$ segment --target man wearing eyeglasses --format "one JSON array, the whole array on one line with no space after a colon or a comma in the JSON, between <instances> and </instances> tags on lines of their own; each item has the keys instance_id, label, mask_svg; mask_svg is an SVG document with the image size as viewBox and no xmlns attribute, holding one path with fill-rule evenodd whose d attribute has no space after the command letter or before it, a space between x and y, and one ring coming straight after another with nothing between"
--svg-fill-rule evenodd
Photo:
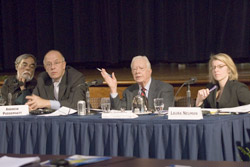
<instances>
[{"instance_id":1,"label":"man wearing eyeglasses","mask_svg":"<svg viewBox=\"0 0 250 167\"><path fill-rule=\"evenodd\" d=\"M34 76L35 69L37 64L36 62L36 58L31 54L23 54L19 56L18 56L15 61L15 66L17 73L18 74L14 76L10 76L5 80L1 90L2 94L2 96L5 100L5 104L12 105L21 105L26 103L26 96L31 94L36 85L37 84L36 79L33 78Z\"/></svg>"},{"instance_id":2,"label":"man wearing eyeglasses","mask_svg":"<svg viewBox=\"0 0 250 167\"><path fill-rule=\"evenodd\" d=\"M85 100L85 95L86 89L84 84L85 80L83 74L70 66L66 66L66 62L64 57L59 51L55 50L50 50L45 56L43 62L46 72L42 72L37 79L38 83L36 87L33 92L33 96L27 96L29 108L31 110L35 110L39 108L59 109L62 105L63 106L75 109L77 108L77 102L80 100Z\"/></svg>"}]
</instances>

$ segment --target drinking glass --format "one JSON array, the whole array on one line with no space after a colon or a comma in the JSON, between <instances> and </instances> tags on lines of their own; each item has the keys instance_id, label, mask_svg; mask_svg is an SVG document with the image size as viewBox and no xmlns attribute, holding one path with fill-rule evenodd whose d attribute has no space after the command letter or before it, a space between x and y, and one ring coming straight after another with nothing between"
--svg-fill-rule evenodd
<instances>
[{"instance_id":1,"label":"drinking glass","mask_svg":"<svg viewBox=\"0 0 250 167\"><path fill-rule=\"evenodd\" d=\"M154 104L155 110L159 113L157 114L162 114L163 109L164 107L163 98L155 98L154 100Z\"/></svg>"},{"instance_id":2,"label":"drinking glass","mask_svg":"<svg viewBox=\"0 0 250 167\"><path fill-rule=\"evenodd\" d=\"M103 112L110 112L110 98L101 98L101 108Z\"/></svg>"},{"instance_id":3,"label":"drinking glass","mask_svg":"<svg viewBox=\"0 0 250 167\"><path fill-rule=\"evenodd\" d=\"M6 101L1 97L0 98L0 106L1 106L5 105Z\"/></svg>"},{"instance_id":4,"label":"drinking glass","mask_svg":"<svg viewBox=\"0 0 250 167\"><path fill-rule=\"evenodd\" d=\"M5 100L2 96L1 89L0 90L0 106L1 106L5 105L6 101Z\"/></svg>"}]
</instances>

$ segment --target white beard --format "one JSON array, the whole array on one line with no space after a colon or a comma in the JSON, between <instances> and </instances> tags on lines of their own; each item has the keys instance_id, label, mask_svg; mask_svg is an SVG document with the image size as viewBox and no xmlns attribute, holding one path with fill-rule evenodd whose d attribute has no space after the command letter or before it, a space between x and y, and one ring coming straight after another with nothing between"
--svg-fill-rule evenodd
<instances>
[{"instance_id":1,"label":"white beard","mask_svg":"<svg viewBox=\"0 0 250 167\"><path fill-rule=\"evenodd\" d=\"M25 79L25 82L31 81L33 79L33 75L28 71L24 71L21 75L21 77ZM19 79L19 76L18 77Z\"/></svg>"}]
</instances>

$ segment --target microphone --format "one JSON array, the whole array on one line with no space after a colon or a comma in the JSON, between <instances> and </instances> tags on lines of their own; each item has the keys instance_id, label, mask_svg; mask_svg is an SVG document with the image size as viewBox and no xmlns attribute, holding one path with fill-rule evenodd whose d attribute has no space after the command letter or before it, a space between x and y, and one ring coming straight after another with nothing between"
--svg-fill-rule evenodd
<instances>
[{"instance_id":1,"label":"microphone","mask_svg":"<svg viewBox=\"0 0 250 167\"><path fill-rule=\"evenodd\" d=\"M211 92L217 88L219 86L215 85L210 89L209 88L209 92Z\"/></svg>"},{"instance_id":2,"label":"microphone","mask_svg":"<svg viewBox=\"0 0 250 167\"><path fill-rule=\"evenodd\" d=\"M92 86L97 86L103 84L103 79L97 79L95 80L94 80L90 82L84 83L87 85L86 98L87 108L87 112L85 113L90 114L90 96L89 87Z\"/></svg>"},{"instance_id":3,"label":"microphone","mask_svg":"<svg viewBox=\"0 0 250 167\"><path fill-rule=\"evenodd\" d=\"M88 89L86 92L86 97L87 109L86 115L87 113L87 115L90 114L90 93Z\"/></svg>"},{"instance_id":4,"label":"microphone","mask_svg":"<svg viewBox=\"0 0 250 167\"><path fill-rule=\"evenodd\" d=\"M197 78L195 77L191 77L189 80L184 83L184 85L193 84L197 81Z\"/></svg>"},{"instance_id":5,"label":"microphone","mask_svg":"<svg viewBox=\"0 0 250 167\"><path fill-rule=\"evenodd\" d=\"M8 105L12 105L12 94L10 93L8 93Z\"/></svg>"},{"instance_id":6,"label":"microphone","mask_svg":"<svg viewBox=\"0 0 250 167\"><path fill-rule=\"evenodd\" d=\"M88 87L93 86L97 86L103 84L103 79L97 79L86 83Z\"/></svg>"},{"instance_id":7,"label":"microphone","mask_svg":"<svg viewBox=\"0 0 250 167\"><path fill-rule=\"evenodd\" d=\"M102 84L103 83L103 79L97 79L89 82L87 82L77 85L77 87L81 86L85 86L86 93L85 96L86 99L84 100L86 100L87 110L86 114L90 114L90 96L89 87L92 86L97 86Z\"/></svg>"},{"instance_id":8,"label":"microphone","mask_svg":"<svg viewBox=\"0 0 250 167\"><path fill-rule=\"evenodd\" d=\"M173 107L175 103L175 99L178 94L183 86L186 85L188 86L186 94L187 94L187 98L188 102L187 106L189 107L191 104L191 97L190 84L194 84L197 80L197 78L195 77L191 77L188 81L184 82L178 89L174 97L173 103Z\"/></svg>"}]
</instances>

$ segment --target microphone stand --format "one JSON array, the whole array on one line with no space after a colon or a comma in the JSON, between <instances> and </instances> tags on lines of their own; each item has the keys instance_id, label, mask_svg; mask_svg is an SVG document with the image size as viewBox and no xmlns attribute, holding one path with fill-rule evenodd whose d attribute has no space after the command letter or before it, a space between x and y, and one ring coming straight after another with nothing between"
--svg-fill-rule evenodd
<instances>
[{"instance_id":1,"label":"microphone stand","mask_svg":"<svg viewBox=\"0 0 250 167\"><path fill-rule=\"evenodd\" d=\"M86 115L90 114L90 99L89 86L90 85L86 84L87 85L86 98L87 108Z\"/></svg>"},{"instance_id":2,"label":"microphone stand","mask_svg":"<svg viewBox=\"0 0 250 167\"><path fill-rule=\"evenodd\" d=\"M89 87L91 86L95 86L99 85L103 83L103 80L102 79L99 79L95 80L91 82L86 83L85 81L85 85L87 88L86 93L86 97L87 109L86 114L90 114L90 96Z\"/></svg>"},{"instance_id":3,"label":"microphone stand","mask_svg":"<svg viewBox=\"0 0 250 167\"><path fill-rule=\"evenodd\" d=\"M191 107L191 96L190 85L188 82L187 87L186 95L187 97L187 107Z\"/></svg>"},{"instance_id":4,"label":"microphone stand","mask_svg":"<svg viewBox=\"0 0 250 167\"><path fill-rule=\"evenodd\" d=\"M172 105L173 107L175 104L175 99L177 95L181 89L184 85L187 85L187 90L186 94L187 100L187 107L191 107L192 106L191 103L191 97L190 84L191 84L195 83L197 79L194 77L193 77L188 81L183 83L178 89L174 97Z\"/></svg>"}]
</instances>

